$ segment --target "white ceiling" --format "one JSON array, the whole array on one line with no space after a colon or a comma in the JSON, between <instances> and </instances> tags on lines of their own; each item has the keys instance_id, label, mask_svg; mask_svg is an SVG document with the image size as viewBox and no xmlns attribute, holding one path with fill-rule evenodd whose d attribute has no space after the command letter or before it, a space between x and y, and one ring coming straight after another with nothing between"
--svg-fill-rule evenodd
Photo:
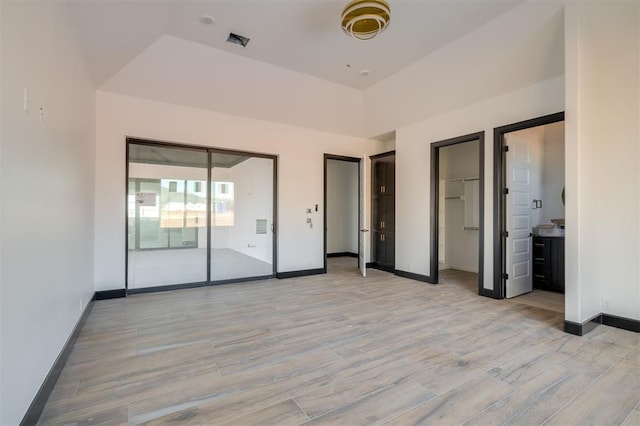
<instances>
[{"instance_id":1,"label":"white ceiling","mask_svg":"<svg viewBox=\"0 0 640 426\"><path fill-rule=\"evenodd\" d=\"M365 89L446 45L521 3L523 0L440 0L389 0L392 12L391 23L385 32L370 41L357 41L344 34L340 27L340 12L348 0L320 0L140 0L130 1L108 0L69 1L73 22L83 46L96 86L99 87L153 43L164 35L170 35L316 77L356 89ZM229 32L234 32L252 39L246 48L225 43ZM204 15L212 16L216 22L210 26L201 25L199 18ZM371 74L364 77L359 72L366 68Z\"/></svg>"}]
</instances>

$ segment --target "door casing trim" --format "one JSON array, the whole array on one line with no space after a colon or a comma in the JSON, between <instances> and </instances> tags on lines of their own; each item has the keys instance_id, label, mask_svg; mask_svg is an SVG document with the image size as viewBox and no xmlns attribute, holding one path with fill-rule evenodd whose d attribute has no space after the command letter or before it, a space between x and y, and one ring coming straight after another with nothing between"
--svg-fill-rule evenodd
<instances>
[{"instance_id":1,"label":"door casing trim","mask_svg":"<svg viewBox=\"0 0 640 426\"><path fill-rule=\"evenodd\" d=\"M483 248L484 240L484 160L484 144L485 132L482 131L431 143L430 145L431 169L430 179L431 181L430 196L430 274L426 277L428 281L433 284L437 284L439 276L438 271L438 262L439 214L439 149L443 147L479 140L479 151L478 155L479 167L479 204L478 267L478 290L479 294L484 295L484 252Z\"/></svg>"},{"instance_id":2,"label":"door casing trim","mask_svg":"<svg viewBox=\"0 0 640 426\"><path fill-rule=\"evenodd\" d=\"M362 158L330 154L325 153L324 156L323 168L324 172L323 189L323 266L323 273L327 273L327 260L328 256L327 249L327 190L328 168L328 160L334 160L355 163L357 163L358 167L358 226L357 230L358 234L358 253L359 255L361 249L360 240L360 233L363 225L361 222L361 216L362 214L359 201L363 194L361 194L361 181ZM358 268L360 267L360 260L358 255Z\"/></svg>"},{"instance_id":3,"label":"door casing trim","mask_svg":"<svg viewBox=\"0 0 640 426\"><path fill-rule=\"evenodd\" d=\"M486 296L497 299L501 299L505 298L506 292L506 280L502 277L505 272L506 262L505 241L504 243L503 233L506 229L506 211L505 198L503 194L505 187L505 162L504 158L505 134L516 131L564 121L565 112L559 112L543 116L494 128L494 147L493 151L494 161L494 172L493 181L494 193L493 208L494 212L493 223L493 257L494 261L493 268L493 290L486 290Z\"/></svg>"}]
</instances>

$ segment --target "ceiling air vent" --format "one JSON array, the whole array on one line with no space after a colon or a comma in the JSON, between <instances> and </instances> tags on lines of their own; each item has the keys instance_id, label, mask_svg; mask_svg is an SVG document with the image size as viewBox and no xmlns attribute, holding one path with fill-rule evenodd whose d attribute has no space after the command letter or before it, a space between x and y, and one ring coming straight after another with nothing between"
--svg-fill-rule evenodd
<instances>
[{"instance_id":1,"label":"ceiling air vent","mask_svg":"<svg viewBox=\"0 0 640 426\"><path fill-rule=\"evenodd\" d=\"M234 33L230 33L227 39L227 42L230 43L240 45L245 48L248 43L249 43L250 39L241 35L236 34Z\"/></svg>"}]
</instances>

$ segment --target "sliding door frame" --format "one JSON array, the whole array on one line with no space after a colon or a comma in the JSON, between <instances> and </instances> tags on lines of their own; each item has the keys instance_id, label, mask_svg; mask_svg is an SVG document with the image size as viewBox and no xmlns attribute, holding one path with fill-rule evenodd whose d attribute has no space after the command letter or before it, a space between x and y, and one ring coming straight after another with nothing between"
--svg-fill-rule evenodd
<instances>
[{"instance_id":1,"label":"sliding door frame","mask_svg":"<svg viewBox=\"0 0 640 426\"><path fill-rule=\"evenodd\" d=\"M259 153L255 152L179 143L131 137L126 137L125 158L126 163L125 186L125 294L173 290L180 288L188 288L250 281L275 277L277 272L278 226L278 156L273 154ZM129 251L128 237L129 223L128 205L129 185L129 168L130 160L129 149L131 144L163 147L197 151L207 154L207 205L206 209L207 221L207 277L205 282L170 285L137 289L129 289L128 276L129 267L128 263ZM211 243L212 238L211 207L212 157L214 153L222 154L239 155L257 158L269 159L273 161L273 193L272 224L271 228L272 236L272 274L266 276L250 277L215 281L211 281Z\"/></svg>"}]
</instances>

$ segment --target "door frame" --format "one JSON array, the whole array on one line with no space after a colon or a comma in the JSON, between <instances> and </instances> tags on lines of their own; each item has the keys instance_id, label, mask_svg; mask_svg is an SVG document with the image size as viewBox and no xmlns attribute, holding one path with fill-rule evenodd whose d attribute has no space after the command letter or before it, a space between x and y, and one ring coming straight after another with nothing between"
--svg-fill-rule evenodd
<instances>
[{"instance_id":1,"label":"door frame","mask_svg":"<svg viewBox=\"0 0 640 426\"><path fill-rule=\"evenodd\" d=\"M559 112L494 128L494 144L493 148L494 164L494 172L493 181L494 194L493 207L494 211L493 224L493 257L494 261L493 270L493 290L485 289L486 296L498 299L506 298L506 281L504 277L506 265L506 247L505 240L506 222L505 181L506 173L505 169L506 163L505 158L505 134L534 127L565 121L565 112Z\"/></svg>"},{"instance_id":2,"label":"door frame","mask_svg":"<svg viewBox=\"0 0 640 426\"><path fill-rule=\"evenodd\" d=\"M438 267L439 251L438 247L439 235L439 182L440 178L439 167L439 149L448 146L479 140L479 151L478 155L479 167L479 217L478 250L478 293L484 295L484 289L483 285L484 279L484 252L483 248L484 238L484 161L485 157L484 150L484 145L485 131L474 133L431 143L430 146L431 166L430 213L430 274L427 281L433 284L438 284L439 274Z\"/></svg>"},{"instance_id":3,"label":"door frame","mask_svg":"<svg viewBox=\"0 0 640 426\"><path fill-rule=\"evenodd\" d=\"M126 136L125 141L125 189L124 204L125 224L124 228L125 236L125 295L130 294L163 291L169 291L177 289L198 287L250 281L275 277L277 273L278 223L278 155L198 145L187 144L132 137ZM207 219L207 280L202 282L180 284L134 289L129 289L128 282L128 256L129 252L128 235L128 227L129 223L128 212L129 177L129 148L131 144L166 147L189 150L200 151L207 154L207 207L206 211ZM272 274L267 276L251 277L215 281L211 281L211 191L210 184L211 180L212 153L250 156L251 157L271 159L273 163L273 218L271 231L273 235L272 246L273 253L272 262Z\"/></svg>"},{"instance_id":4,"label":"door frame","mask_svg":"<svg viewBox=\"0 0 640 426\"><path fill-rule=\"evenodd\" d=\"M323 273L327 273L327 260L328 256L327 249L327 180L328 174L327 170L328 164L328 160L333 160L357 163L358 167L358 172L357 176L358 184L358 201L363 194L360 193L361 189L360 173L362 166L361 162L363 159L361 158L339 155L325 153L323 162L324 166L323 173L324 173L323 184L324 187L323 192L323 246L324 260ZM358 255L360 252L361 251L359 234L363 224L360 223L361 212L360 203L358 202L358 226L357 230L358 234ZM358 267L360 267L360 260L358 256Z\"/></svg>"}]
</instances>

